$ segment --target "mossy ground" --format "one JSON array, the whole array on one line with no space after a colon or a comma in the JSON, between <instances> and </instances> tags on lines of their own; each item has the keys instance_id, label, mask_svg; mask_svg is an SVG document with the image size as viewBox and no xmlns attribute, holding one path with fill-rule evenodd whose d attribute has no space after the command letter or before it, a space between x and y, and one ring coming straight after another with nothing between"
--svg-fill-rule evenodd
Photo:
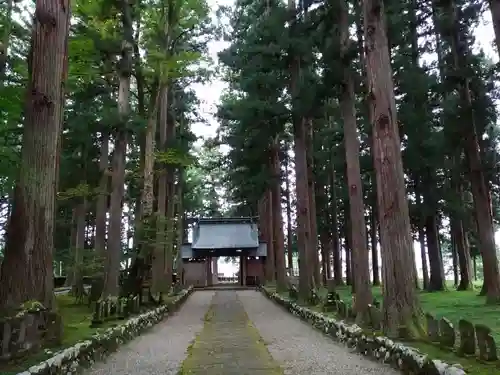
<instances>
[{"instance_id":1,"label":"mossy ground","mask_svg":"<svg viewBox=\"0 0 500 375\"><path fill-rule=\"evenodd\" d=\"M57 310L62 317L63 325L63 333L62 344L58 346L42 348L39 352L32 354L28 357L13 361L7 364L0 364L0 375L12 375L22 371L29 367L37 364L49 358L57 351L74 345L79 342L89 339L93 334L118 325L122 324L124 320L111 320L105 321L100 327L90 327L93 313L93 310L85 304L75 304L75 298L69 295L56 295L57 306ZM167 297L165 302L168 302L171 297Z\"/></svg>"},{"instance_id":2,"label":"mossy ground","mask_svg":"<svg viewBox=\"0 0 500 375\"><path fill-rule=\"evenodd\" d=\"M211 305L205 316L205 325L188 349L188 354L181 367L178 375L193 375L197 374L210 375L283 375L283 371L271 356L257 329L253 326L235 293L230 291L217 292Z\"/></svg>"},{"instance_id":3,"label":"mossy ground","mask_svg":"<svg viewBox=\"0 0 500 375\"><path fill-rule=\"evenodd\" d=\"M448 291L436 292L427 292L421 291L419 295L422 308L424 311L432 314L437 318L446 317L457 327L459 319L465 319L475 324L483 324L491 328L493 337L498 344L500 344L500 306L490 305L486 305L486 298L477 296L481 287L470 291L455 291L452 285L448 285ZM336 290L344 301L351 301L351 292L349 287L340 287ZM380 287L374 287L373 292L374 296L377 300L382 301L382 292Z\"/></svg>"},{"instance_id":4,"label":"mossy ground","mask_svg":"<svg viewBox=\"0 0 500 375\"><path fill-rule=\"evenodd\" d=\"M486 305L485 297L478 297L481 284L477 283L474 290L457 292L450 283L447 291L437 292L428 292L422 291L419 293L421 305L424 311L432 314L437 318L446 317L457 327L458 321L463 318L475 324L483 324L489 326L492 330L492 334L497 344L500 344L500 306L496 306ZM442 360L447 363L452 364L461 364L467 372L471 374L484 375L495 375L500 374L500 364L489 364L481 363L473 357L467 358L459 357L455 353L424 342L417 342L413 341L407 346L415 347L433 358ZM340 296L343 300L350 303L352 298L351 290L349 286L343 286L336 289ZM382 301L382 292L380 287L373 287L373 295L378 301ZM318 292L323 298L326 294L327 290L323 289ZM321 312L320 306L316 306L311 309ZM275 290L274 286L265 286L271 290ZM288 297L287 291L283 296Z\"/></svg>"}]
</instances>

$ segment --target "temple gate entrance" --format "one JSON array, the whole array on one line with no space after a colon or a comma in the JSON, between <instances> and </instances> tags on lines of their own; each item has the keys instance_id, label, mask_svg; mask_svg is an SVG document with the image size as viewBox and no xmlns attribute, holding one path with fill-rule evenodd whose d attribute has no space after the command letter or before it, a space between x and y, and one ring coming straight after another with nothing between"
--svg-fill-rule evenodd
<instances>
[{"instance_id":1,"label":"temple gate entrance","mask_svg":"<svg viewBox=\"0 0 500 375\"><path fill-rule=\"evenodd\" d=\"M236 217L234 218L200 218L196 220L193 229L193 236L192 243L183 244L182 249L183 273L182 282L187 285L200 286L212 286L219 283L217 261L218 257L239 257L238 284L242 286L259 285L264 279L265 260L267 253L267 244L260 240L257 218L253 217Z\"/></svg>"}]
</instances>

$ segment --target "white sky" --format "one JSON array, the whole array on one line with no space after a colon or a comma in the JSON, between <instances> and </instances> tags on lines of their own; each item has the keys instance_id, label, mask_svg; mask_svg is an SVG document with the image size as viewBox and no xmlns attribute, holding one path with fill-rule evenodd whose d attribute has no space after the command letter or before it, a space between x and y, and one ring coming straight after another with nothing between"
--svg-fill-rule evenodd
<instances>
[{"instance_id":1,"label":"white sky","mask_svg":"<svg viewBox=\"0 0 500 375\"><path fill-rule=\"evenodd\" d=\"M198 97L201 101L201 112L209 124L208 126L203 124L196 124L192 126L193 131L197 136L206 138L215 136L218 125L214 115L222 91L226 88L226 84L219 79L215 79L206 85L201 84L193 85ZM495 61L498 61L498 56L493 46L494 35L489 11L487 11L481 23L474 33L476 37L478 45L485 50L486 54ZM218 62L217 53L228 47L230 43L222 41L213 41L209 43L209 53L216 64ZM227 275L231 275L238 271L237 266L231 264L227 264L219 260L218 264L219 272ZM230 6L234 5L234 0L207 0L214 13L219 5ZM421 273L421 260L419 254L418 244L415 243L416 256L417 262L417 268ZM496 244L500 243L500 230L496 234Z\"/></svg>"}]
</instances>

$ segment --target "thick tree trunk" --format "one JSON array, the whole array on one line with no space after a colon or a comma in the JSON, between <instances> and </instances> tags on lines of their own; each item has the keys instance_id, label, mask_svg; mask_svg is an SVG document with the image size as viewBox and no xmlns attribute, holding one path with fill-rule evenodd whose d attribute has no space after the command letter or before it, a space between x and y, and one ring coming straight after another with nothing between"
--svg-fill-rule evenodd
<instances>
[{"instance_id":1,"label":"thick tree trunk","mask_svg":"<svg viewBox=\"0 0 500 375\"><path fill-rule=\"evenodd\" d=\"M168 292L171 288L173 277L173 256L175 236L175 200L176 196L175 191L175 176L176 170L173 165L168 165L166 170L167 174L166 217L166 234L165 255L164 278L167 284L165 286ZM175 107L173 92L171 90L169 94L172 98L167 115L167 144L172 144L175 142L176 132L174 107Z\"/></svg>"},{"instance_id":2,"label":"thick tree trunk","mask_svg":"<svg viewBox=\"0 0 500 375\"><path fill-rule=\"evenodd\" d=\"M320 233L320 239L321 259L322 257L321 266L321 276L323 285L327 285L327 281L329 278L329 270L328 272L329 265L329 261L328 252L329 242L328 233L324 230L323 229Z\"/></svg>"},{"instance_id":3,"label":"thick tree trunk","mask_svg":"<svg viewBox=\"0 0 500 375\"><path fill-rule=\"evenodd\" d=\"M155 174L154 170L155 162L155 141L159 107L162 93L160 89L154 95L155 99L151 102L152 106L148 118L148 122L145 134L144 143L143 176L142 182L143 186L141 193L141 198L138 205L140 210L136 224L136 236L137 242L135 246L138 252L137 256L141 259L140 265L146 264L141 260L151 259L155 256L156 244L156 228L157 224L154 212L154 203L155 199L154 194ZM139 281L144 277L143 272L146 270L138 270Z\"/></svg>"},{"instance_id":4,"label":"thick tree trunk","mask_svg":"<svg viewBox=\"0 0 500 375\"><path fill-rule=\"evenodd\" d=\"M343 63L343 76L340 103L341 111L344 123L344 140L346 156L350 217L351 246L353 259L354 283L356 290L355 294L356 298L354 307L356 314L356 322L361 323L369 323L369 305L374 302L371 290L369 268L369 253L366 240L366 226L364 212L365 212L359 158L359 143L357 131L355 100L353 78L349 56L351 45L351 40L349 34L349 18L348 5L346 1L340 1L340 31L341 59Z\"/></svg>"},{"instance_id":5,"label":"thick tree trunk","mask_svg":"<svg viewBox=\"0 0 500 375\"><path fill-rule=\"evenodd\" d=\"M273 206L273 233L276 274L277 288L280 290L286 290L287 286L285 268L284 239L282 213L281 200L281 173L279 151L279 142L277 138L272 146L271 153L271 161L273 172L273 177L271 185L272 204Z\"/></svg>"},{"instance_id":6,"label":"thick tree trunk","mask_svg":"<svg viewBox=\"0 0 500 375\"><path fill-rule=\"evenodd\" d=\"M273 207L272 202L272 195L270 190L266 190L264 201L264 212L266 231L267 252L266 263L266 280L269 282L274 282L276 278L275 258L274 247L273 213L272 211Z\"/></svg>"},{"instance_id":7,"label":"thick tree trunk","mask_svg":"<svg viewBox=\"0 0 500 375\"><path fill-rule=\"evenodd\" d=\"M120 118L120 122L115 141L115 147L112 162L112 171L109 231L108 236L109 240L106 254L105 277L103 293L103 297L114 296L119 296L119 276L121 255L122 213L122 208L124 194L125 172L125 161L127 145L127 125L130 108L130 81L132 66L133 38L133 31L131 15L131 6L129 2L121 0L123 39L121 55L122 55L119 73L118 111Z\"/></svg>"},{"instance_id":8,"label":"thick tree trunk","mask_svg":"<svg viewBox=\"0 0 500 375\"><path fill-rule=\"evenodd\" d=\"M75 208L75 232L74 255L74 259L73 276L71 285L74 292L79 293L83 291L77 290L83 282L84 257L85 239L86 213L86 209L87 203L85 198L82 198Z\"/></svg>"},{"instance_id":9,"label":"thick tree trunk","mask_svg":"<svg viewBox=\"0 0 500 375\"><path fill-rule=\"evenodd\" d=\"M441 291L445 289L444 267L443 264L442 256L439 244L439 237L437 222L437 214L435 213L426 216L425 222L426 236L430 270L430 277L428 289L430 291Z\"/></svg>"},{"instance_id":10,"label":"thick tree trunk","mask_svg":"<svg viewBox=\"0 0 500 375\"><path fill-rule=\"evenodd\" d=\"M376 200L376 196L374 199L370 212L370 239L371 245L372 267L373 279L372 281L374 286L380 285L380 277L379 256L377 246L377 223Z\"/></svg>"},{"instance_id":11,"label":"thick tree trunk","mask_svg":"<svg viewBox=\"0 0 500 375\"><path fill-rule=\"evenodd\" d=\"M14 1L12 0L7 0L5 17L6 23L3 28L3 33L2 38L0 41L0 89L3 87L5 79L5 74L7 66L8 55L9 45L11 34L13 22L12 14Z\"/></svg>"},{"instance_id":12,"label":"thick tree trunk","mask_svg":"<svg viewBox=\"0 0 500 375\"><path fill-rule=\"evenodd\" d=\"M423 282L423 290L428 290L430 282L429 277L429 273L427 261L426 245L425 236L425 221L424 208L422 203L422 199L420 194L418 182L415 181L416 187L415 185L416 204L417 208L420 213L418 223L418 238L420 249L420 253L422 266Z\"/></svg>"},{"instance_id":13,"label":"thick tree trunk","mask_svg":"<svg viewBox=\"0 0 500 375\"><path fill-rule=\"evenodd\" d=\"M310 259L313 251L310 247L311 242L309 203L308 183L307 172L306 137L306 119L301 119L294 125L295 141L295 163L296 185L297 209L297 244L299 251L299 257L300 261L299 268L299 295L302 300L307 301L313 286L312 281L314 275L311 272L311 262L314 267L314 261Z\"/></svg>"},{"instance_id":14,"label":"thick tree trunk","mask_svg":"<svg viewBox=\"0 0 500 375\"><path fill-rule=\"evenodd\" d=\"M115 143L115 147L112 162L112 171L113 171L111 184L110 215L109 221L108 244L105 262L105 277L103 293L103 297L114 296L119 296L119 274L122 249L122 205L124 193L125 173L125 159L127 138L125 131L119 131Z\"/></svg>"},{"instance_id":15,"label":"thick tree trunk","mask_svg":"<svg viewBox=\"0 0 500 375\"><path fill-rule=\"evenodd\" d=\"M472 271L471 256L466 233L464 227L463 221L461 218L461 213L454 209L450 216L450 233L454 243L458 260L459 272L459 281L457 286L457 290L472 290ZM459 176L454 175L452 178L452 182L455 192L455 196L458 200L457 203L457 207L463 207L462 191Z\"/></svg>"},{"instance_id":16,"label":"thick tree trunk","mask_svg":"<svg viewBox=\"0 0 500 375\"><path fill-rule=\"evenodd\" d=\"M322 184L316 183L315 188L316 202L318 206L319 218L322 224L319 228L319 233L318 234L319 238L321 261L321 277L322 285L327 285L327 281L330 277L330 252L331 240L329 232L329 223L330 221L328 209L324 209L327 207L328 200L326 192L327 188Z\"/></svg>"},{"instance_id":17,"label":"thick tree trunk","mask_svg":"<svg viewBox=\"0 0 500 375\"><path fill-rule=\"evenodd\" d=\"M451 235L451 247L452 263L452 267L454 279L454 287L457 288L459 283L459 278L458 261L458 257L457 248L454 237L455 236Z\"/></svg>"},{"instance_id":18,"label":"thick tree trunk","mask_svg":"<svg viewBox=\"0 0 500 375\"><path fill-rule=\"evenodd\" d=\"M289 168L289 156L287 153L285 160L286 161L285 168L286 200L287 229L287 259L290 276L293 276L294 272L293 271L293 250L292 252L293 244L292 217L291 202L290 186L289 173L288 166Z\"/></svg>"},{"instance_id":19,"label":"thick tree trunk","mask_svg":"<svg viewBox=\"0 0 500 375\"><path fill-rule=\"evenodd\" d=\"M484 286L483 290L487 297L487 304L500 304L500 274L494 238L494 230L489 199L489 189L486 183L480 152L479 143L473 111L470 90L470 81L466 74L467 68L466 57L470 55L469 49L466 38L459 24L459 9L453 0L448 0L444 2L435 0L434 4L434 11L445 13L447 17L438 17L438 26L443 38L447 38L452 50L453 62L453 78L459 91L461 104L460 133L461 141L464 148L473 198L475 218L477 223L479 248L483 261Z\"/></svg>"},{"instance_id":20,"label":"thick tree trunk","mask_svg":"<svg viewBox=\"0 0 500 375\"><path fill-rule=\"evenodd\" d=\"M292 103L292 117L294 141L295 165L296 188L297 244L299 255L299 298L303 301L308 301L313 286L312 281L313 276L310 271L311 267L310 253L311 253L310 245L311 241L308 185L307 145L308 131L307 119L297 115L297 103ZM289 53L291 61L290 68L290 91L293 98L298 98L298 82L300 70L300 61L297 53L291 45ZM288 7L291 16L290 33L291 37L295 37L297 31L296 8L294 0L288 0Z\"/></svg>"},{"instance_id":21,"label":"thick tree trunk","mask_svg":"<svg viewBox=\"0 0 500 375\"><path fill-rule=\"evenodd\" d=\"M345 206L344 213L345 216L344 221L345 225L344 226L344 241L345 247L346 279L346 284L352 286L353 292L355 288L352 275L352 252L351 231L351 227L350 220L348 216L348 209L346 209L348 205Z\"/></svg>"},{"instance_id":22,"label":"thick tree trunk","mask_svg":"<svg viewBox=\"0 0 500 375\"><path fill-rule=\"evenodd\" d=\"M32 36L28 68L30 73L26 97L20 172L19 178L15 186L13 209L7 229L5 249L0 278L0 308L16 307L29 300L37 300L50 309L53 304L53 272L52 255L54 231L55 196L58 180L57 175L62 122L62 111L64 104L64 85L66 80L68 31L70 16L70 3L66 0L37 0Z\"/></svg>"},{"instance_id":23,"label":"thick tree trunk","mask_svg":"<svg viewBox=\"0 0 500 375\"><path fill-rule=\"evenodd\" d=\"M422 314L414 284L415 277L413 268L414 260L413 242L410 233L409 213L406 195L398 126L391 67L386 32L386 24L382 0L363 0L364 25L368 86L368 96L373 117L373 151L376 176L382 257L383 291L384 298L382 327L387 336L395 337L401 335L400 328L405 327L407 335L420 336L424 334L421 323Z\"/></svg>"},{"instance_id":24,"label":"thick tree trunk","mask_svg":"<svg viewBox=\"0 0 500 375\"><path fill-rule=\"evenodd\" d=\"M155 295L162 293L168 292L168 287L165 283L165 278L166 256L165 252L166 246L166 225L167 217L166 217L168 175L167 166L162 161L158 166L159 170L158 175L157 202L156 215L156 238L154 245L151 267L151 292ZM159 114L159 143L158 148L161 152L165 152L167 148L168 106L168 87L164 83L159 89L159 104L158 108Z\"/></svg>"},{"instance_id":25,"label":"thick tree trunk","mask_svg":"<svg viewBox=\"0 0 500 375\"><path fill-rule=\"evenodd\" d=\"M477 259L475 255L472 259L473 261L473 269L474 277L474 281L477 281L478 280L477 265Z\"/></svg>"},{"instance_id":26,"label":"thick tree trunk","mask_svg":"<svg viewBox=\"0 0 500 375\"><path fill-rule=\"evenodd\" d=\"M179 170L179 177L177 189L177 231L176 238L177 242L176 251L177 249L176 258L176 265L177 281L181 280L181 276L183 271L182 244L184 243L185 222L184 203L184 169L182 166ZM219 260L216 258L216 262Z\"/></svg>"},{"instance_id":27,"label":"thick tree trunk","mask_svg":"<svg viewBox=\"0 0 500 375\"><path fill-rule=\"evenodd\" d=\"M105 258L106 250L107 214L108 198L108 186L109 174L108 169L109 165L109 137L107 132L101 132L101 140L99 164L99 168L101 174L99 186L99 193L96 205L96 225L95 246L98 256L102 258L102 262Z\"/></svg>"},{"instance_id":28,"label":"thick tree trunk","mask_svg":"<svg viewBox=\"0 0 500 375\"><path fill-rule=\"evenodd\" d=\"M313 123L312 119L308 119L307 124L307 170L308 192L309 214L310 240L311 261L310 265L311 269L310 270L312 277L312 285L316 288L320 286L321 279L320 278L318 244L317 223L316 204L315 189L314 168L313 145Z\"/></svg>"},{"instance_id":29,"label":"thick tree trunk","mask_svg":"<svg viewBox=\"0 0 500 375\"><path fill-rule=\"evenodd\" d=\"M490 8L493 25L494 30L495 34L495 43L497 48L497 52L500 56L500 0L488 0L488 1Z\"/></svg>"},{"instance_id":30,"label":"thick tree trunk","mask_svg":"<svg viewBox=\"0 0 500 375\"><path fill-rule=\"evenodd\" d=\"M77 232L76 227L76 209L74 208L72 209L71 222L70 226L71 228L70 233L69 250L71 258L75 259L74 252L76 241ZM75 283L73 282L75 273L73 263L75 262L70 262L66 269L66 277L64 287L70 287Z\"/></svg>"},{"instance_id":31,"label":"thick tree trunk","mask_svg":"<svg viewBox=\"0 0 500 375\"><path fill-rule=\"evenodd\" d=\"M333 266L333 276L336 285L343 285L342 265L340 244L339 243L338 223L337 212L337 204L336 185L335 170L333 165L330 170L330 200L329 204L331 221L330 222L330 227L332 239L331 246Z\"/></svg>"}]
</instances>

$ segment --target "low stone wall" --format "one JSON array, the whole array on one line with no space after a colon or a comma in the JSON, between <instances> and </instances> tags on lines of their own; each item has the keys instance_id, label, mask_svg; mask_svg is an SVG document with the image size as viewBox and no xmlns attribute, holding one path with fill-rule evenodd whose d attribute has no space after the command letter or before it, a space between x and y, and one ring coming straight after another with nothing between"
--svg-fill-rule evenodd
<instances>
[{"instance_id":1,"label":"low stone wall","mask_svg":"<svg viewBox=\"0 0 500 375\"><path fill-rule=\"evenodd\" d=\"M36 365L17 375L69 375L77 373L83 367L87 367L104 358L116 350L124 343L138 336L147 329L163 320L170 313L180 307L192 292L193 288L189 288L180 292L171 303L159 307L129 319L119 326L113 327L94 335L88 340L76 344L57 353L52 357Z\"/></svg>"},{"instance_id":2,"label":"low stone wall","mask_svg":"<svg viewBox=\"0 0 500 375\"><path fill-rule=\"evenodd\" d=\"M381 361L390 365L405 374L410 375L464 375L467 373L458 365L450 365L438 360L433 360L423 353L414 348L409 347L385 337L369 334L356 324L349 324L343 320L339 321L303 306L298 305L297 303L265 288L260 288L265 296L282 306L290 312L303 320L308 322L319 330L356 351L377 361Z\"/></svg>"}]
</instances>

